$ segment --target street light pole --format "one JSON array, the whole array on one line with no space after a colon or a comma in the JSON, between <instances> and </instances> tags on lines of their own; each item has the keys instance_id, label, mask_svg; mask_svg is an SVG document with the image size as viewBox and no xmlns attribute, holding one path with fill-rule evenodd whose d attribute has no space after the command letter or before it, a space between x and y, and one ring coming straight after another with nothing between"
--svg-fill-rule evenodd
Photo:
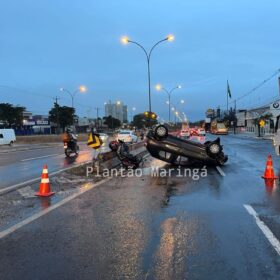
<instances>
[{"instance_id":1,"label":"street light pole","mask_svg":"<svg viewBox=\"0 0 280 280\"><path fill-rule=\"evenodd\" d=\"M162 90L167 93L168 97L169 111L169 122L170 124L171 112L171 95L173 91L177 89L181 89L181 85L178 85L170 90L168 90L160 85L157 85L156 88L158 90Z\"/></svg>"},{"instance_id":2,"label":"street light pole","mask_svg":"<svg viewBox=\"0 0 280 280\"><path fill-rule=\"evenodd\" d=\"M180 104L184 104L185 102L182 98L181 100L177 102L175 106L173 106L175 113L175 124L176 126L178 115L179 117L179 111L177 111L177 109L179 105Z\"/></svg>"},{"instance_id":3,"label":"street light pole","mask_svg":"<svg viewBox=\"0 0 280 280\"><path fill-rule=\"evenodd\" d=\"M149 106L149 112L153 111L152 110L151 101L151 84L150 63L151 55L155 47L161 43L167 41L172 41L174 40L174 36L172 35L168 35L167 37L159 41L155 44L153 46L150 50L149 52L139 43L135 41L133 41L126 37L124 37L121 39L123 43L128 44L126 43L131 43L136 45L141 48L144 52L147 60L148 80L148 88Z\"/></svg>"},{"instance_id":4,"label":"street light pole","mask_svg":"<svg viewBox=\"0 0 280 280\"><path fill-rule=\"evenodd\" d=\"M71 92L68 90L64 88L61 88L60 91L62 92L66 92L70 95L71 99L72 108L74 111L74 99L75 95L79 92L85 92L87 90L85 86L80 86L79 88L72 92ZM72 119L73 125L74 123L74 113L73 111Z\"/></svg>"}]
</instances>

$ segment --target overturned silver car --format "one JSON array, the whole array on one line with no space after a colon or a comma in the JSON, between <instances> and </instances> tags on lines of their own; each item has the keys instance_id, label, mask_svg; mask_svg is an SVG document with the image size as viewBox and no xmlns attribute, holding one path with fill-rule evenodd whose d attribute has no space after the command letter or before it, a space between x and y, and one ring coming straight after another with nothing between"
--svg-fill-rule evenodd
<instances>
[{"instance_id":1,"label":"overturned silver car","mask_svg":"<svg viewBox=\"0 0 280 280\"><path fill-rule=\"evenodd\" d=\"M150 130L147 135L147 140L146 147L151 156L166 162L177 165L187 165L191 164L195 162L201 162L207 164L218 165L222 165L228 160L228 156L223 153L223 148L220 142L220 137L213 141L208 141L203 144L192 141L179 138L168 133L168 128L163 125L158 125Z\"/></svg>"}]
</instances>

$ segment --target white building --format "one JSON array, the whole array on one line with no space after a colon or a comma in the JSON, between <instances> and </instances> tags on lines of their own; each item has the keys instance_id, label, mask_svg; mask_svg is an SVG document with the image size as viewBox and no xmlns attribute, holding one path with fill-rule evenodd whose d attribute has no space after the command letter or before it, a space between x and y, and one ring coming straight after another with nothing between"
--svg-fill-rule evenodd
<instances>
[{"instance_id":1,"label":"white building","mask_svg":"<svg viewBox=\"0 0 280 280\"><path fill-rule=\"evenodd\" d=\"M239 127L241 131L251 133L258 134L258 129L257 120L261 119L264 116L272 115L271 116L268 120L267 119L265 125L261 129L261 131L260 131L262 135L267 134L273 134L276 130L280 124L277 123L279 123L280 115L280 100L276 100L270 104L256 108L251 109L247 110L240 110L236 112L237 123L237 127Z\"/></svg>"},{"instance_id":2,"label":"white building","mask_svg":"<svg viewBox=\"0 0 280 280\"><path fill-rule=\"evenodd\" d=\"M126 122L127 122L128 118L128 112L127 105L125 105L121 102L119 101L115 103L111 103L111 101L105 103L105 115L106 117L111 116L121 121L121 123Z\"/></svg>"}]
</instances>

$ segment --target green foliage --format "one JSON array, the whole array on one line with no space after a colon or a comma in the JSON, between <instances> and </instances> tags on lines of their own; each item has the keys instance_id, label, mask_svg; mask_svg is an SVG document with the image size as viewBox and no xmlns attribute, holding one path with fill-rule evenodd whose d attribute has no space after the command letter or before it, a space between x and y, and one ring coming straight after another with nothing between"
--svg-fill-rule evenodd
<instances>
[{"instance_id":1,"label":"green foliage","mask_svg":"<svg viewBox=\"0 0 280 280\"><path fill-rule=\"evenodd\" d=\"M63 128L63 132L67 126L73 125L73 123L75 116L75 109L71 107L63 106L58 105L60 104L54 103L54 107L49 111L49 121L57 124L58 121L59 126Z\"/></svg>"},{"instance_id":2,"label":"green foliage","mask_svg":"<svg viewBox=\"0 0 280 280\"><path fill-rule=\"evenodd\" d=\"M106 117L102 118L104 119L104 124L106 124L110 129L114 129L120 127L121 125L121 124L120 120L117 119L111 116Z\"/></svg>"},{"instance_id":3,"label":"green foliage","mask_svg":"<svg viewBox=\"0 0 280 280\"><path fill-rule=\"evenodd\" d=\"M152 126L157 124L158 123L157 119L148 119L150 118L144 115L146 114L138 114L133 116L132 126L134 126L138 129L143 129L141 128Z\"/></svg>"},{"instance_id":4,"label":"green foliage","mask_svg":"<svg viewBox=\"0 0 280 280\"><path fill-rule=\"evenodd\" d=\"M230 127L230 126L232 122L235 123L237 122L236 115L236 113L234 109L233 108L229 108L231 109L226 113L225 114L223 119L223 123L224 122L226 127Z\"/></svg>"},{"instance_id":5,"label":"green foliage","mask_svg":"<svg viewBox=\"0 0 280 280\"><path fill-rule=\"evenodd\" d=\"M262 120L264 120L266 123L271 117L272 119L272 114L270 113L266 113L268 114L262 115L254 119L254 122L256 126L259 126L259 122Z\"/></svg>"},{"instance_id":6,"label":"green foliage","mask_svg":"<svg viewBox=\"0 0 280 280\"><path fill-rule=\"evenodd\" d=\"M10 127L21 126L23 121L23 112L25 111L25 107L19 106L15 106L11 104L7 103L0 103L0 122L1 122L5 125L3 126Z\"/></svg>"}]
</instances>

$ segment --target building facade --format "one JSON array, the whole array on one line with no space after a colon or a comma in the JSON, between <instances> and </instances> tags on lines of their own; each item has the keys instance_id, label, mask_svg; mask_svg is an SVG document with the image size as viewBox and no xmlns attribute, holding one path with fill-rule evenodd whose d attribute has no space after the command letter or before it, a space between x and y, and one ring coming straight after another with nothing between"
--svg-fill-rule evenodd
<instances>
[{"instance_id":1,"label":"building facade","mask_svg":"<svg viewBox=\"0 0 280 280\"><path fill-rule=\"evenodd\" d=\"M266 135L275 133L280 125L279 121L280 117L280 100L276 100L270 104L263 106L255 108L244 110L238 110L236 113L237 124L237 128L242 132L247 132L249 133ZM258 122L262 117L265 121L265 125L259 129Z\"/></svg>"},{"instance_id":2,"label":"building facade","mask_svg":"<svg viewBox=\"0 0 280 280\"><path fill-rule=\"evenodd\" d=\"M124 123L128 121L128 110L127 105L125 105L121 102L111 103L111 101L105 103L105 115L106 117L111 116L114 118L118 119L122 123Z\"/></svg>"}]
</instances>

